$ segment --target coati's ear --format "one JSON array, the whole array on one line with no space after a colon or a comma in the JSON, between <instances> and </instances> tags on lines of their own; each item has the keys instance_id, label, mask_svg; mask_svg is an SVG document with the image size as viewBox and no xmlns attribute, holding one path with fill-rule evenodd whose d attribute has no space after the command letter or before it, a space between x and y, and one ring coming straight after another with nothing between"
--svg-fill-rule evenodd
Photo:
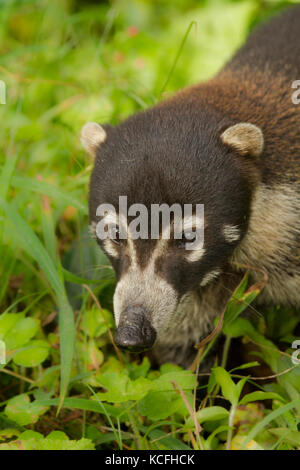
<instances>
[{"instance_id":1,"label":"coati's ear","mask_svg":"<svg viewBox=\"0 0 300 470\"><path fill-rule=\"evenodd\" d=\"M81 142L86 151L95 159L97 148L107 139L107 133L105 129L96 122L87 122L83 127L81 131Z\"/></svg>"},{"instance_id":2,"label":"coati's ear","mask_svg":"<svg viewBox=\"0 0 300 470\"><path fill-rule=\"evenodd\" d=\"M255 157L259 157L263 150L264 143L264 139L263 134L260 128L255 125L248 123L239 123L228 128L222 133L221 138L222 142L226 145L233 148L238 151L242 155L248 154Z\"/></svg>"}]
</instances>

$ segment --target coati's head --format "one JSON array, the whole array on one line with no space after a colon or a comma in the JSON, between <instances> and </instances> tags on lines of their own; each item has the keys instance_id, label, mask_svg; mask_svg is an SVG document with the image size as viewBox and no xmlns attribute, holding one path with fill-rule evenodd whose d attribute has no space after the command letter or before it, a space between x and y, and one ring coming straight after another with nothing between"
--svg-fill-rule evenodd
<instances>
[{"instance_id":1,"label":"coati's head","mask_svg":"<svg viewBox=\"0 0 300 470\"><path fill-rule=\"evenodd\" d=\"M90 220L94 228L100 223L109 238L96 240L110 259L116 273L117 283L114 299L114 311L117 328L116 341L118 345L139 351L151 347L174 320L180 302L188 295L202 288L217 278L236 247L247 231L253 189L259 177L257 158L263 150L263 137L260 129L249 123L228 123L214 112L203 113L191 105L174 104L171 99L168 104L161 105L133 116L118 126L114 127L87 122L82 131L82 142L87 151L96 157L90 185ZM155 205L179 205L184 215L184 204L192 204L193 211L197 204L204 204L204 244L192 250L187 250L185 245L193 239L195 217L173 216L169 222L171 236L169 240L162 237L166 227L160 222L158 239L151 238L151 208ZM147 208L149 216L142 220L149 238L133 239L129 225L139 214L139 207L133 204L141 204ZM128 220L119 214L119 196L127 196ZM178 221L184 233L182 239L174 239L173 230ZM99 206L107 208L99 212Z\"/></svg>"}]
</instances>

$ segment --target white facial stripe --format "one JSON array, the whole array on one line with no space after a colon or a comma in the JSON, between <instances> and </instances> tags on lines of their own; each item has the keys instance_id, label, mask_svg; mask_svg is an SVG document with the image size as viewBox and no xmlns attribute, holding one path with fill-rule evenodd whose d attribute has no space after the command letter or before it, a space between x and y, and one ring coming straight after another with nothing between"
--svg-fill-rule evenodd
<instances>
[{"instance_id":1,"label":"white facial stripe","mask_svg":"<svg viewBox=\"0 0 300 470\"><path fill-rule=\"evenodd\" d=\"M221 271L217 269L218 270L214 270L206 274L203 278L201 284L200 282L200 286L205 286L213 280L217 278L221 273Z\"/></svg>"},{"instance_id":2,"label":"white facial stripe","mask_svg":"<svg viewBox=\"0 0 300 470\"><path fill-rule=\"evenodd\" d=\"M226 241L228 243L233 243L240 239L241 235L241 233L239 227L234 225L231 225L227 224L229 225L224 225L223 229L223 233Z\"/></svg>"},{"instance_id":3,"label":"white facial stripe","mask_svg":"<svg viewBox=\"0 0 300 470\"><path fill-rule=\"evenodd\" d=\"M174 230L174 234L177 233L182 234L180 233L188 231L192 230L195 231L195 230L199 231L203 229L204 225L204 219L201 217L195 215L197 214L192 214L194 215L187 216L182 219L177 219L174 221L172 223ZM165 238L167 237L162 237Z\"/></svg>"},{"instance_id":4,"label":"white facial stripe","mask_svg":"<svg viewBox=\"0 0 300 470\"><path fill-rule=\"evenodd\" d=\"M108 212L104 215L103 220L106 224L116 224L116 226L119 222L117 214L114 212Z\"/></svg>"},{"instance_id":5,"label":"white facial stripe","mask_svg":"<svg viewBox=\"0 0 300 470\"><path fill-rule=\"evenodd\" d=\"M190 262L194 262L198 261L203 257L205 253L205 249L203 248L198 249L200 250L186 250L186 252L185 259Z\"/></svg>"},{"instance_id":6,"label":"white facial stripe","mask_svg":"<svg viewBox=\"0 0 300 470\"><path fill-rule=\"evenodd\" d=\"M117 248L113 241L108 238L103 241L103 245L106 252L106 253L112 257L117 258L119 257L119 253Z\"/></svg>"},{"instance_id":7,"label":"white facial stripe","mask_svg":"<svg viewBox=\"0 0 300 470\"><path fill-rule=\"evenodd\" d=\"M129 233L126 221L126 216L125 218L122 214L118 214L113 211L111 212L107 211L99 223L100 225L101 223L101 231L103 227L103 223L105 225L110 225L118 226L120 230L120 238L123 239L128 239L129 237ZM98 231L98 236L100 237L101 236ZM96 230L96 234L97 236L97 232ZM97 224L96 227L97 229ZM106 228L105 231L106 233Z\"/></svg>"},{"instance_id":8,"label":"white facial stripe","mask_svg":"<svg viewBox=\"0 0 300 470\"><path fill-rule=\"evenodd\" d=\"M169 317L173 312L177 305L177 295L175 289L164 279L155 273L155 261L164 251L166 244L165 240L158 240L155 248L146 268L141 269L137 263L137 259L135 247L133 240L128 239L128 249L131 262L130 266L128 270L118 283L116 289L114 296L114 313L117 326L118 325L121 313L129 305L141 304L151 314L153 327L161 332L163 328L167 326Z\"/></svg>"}]
</instances>

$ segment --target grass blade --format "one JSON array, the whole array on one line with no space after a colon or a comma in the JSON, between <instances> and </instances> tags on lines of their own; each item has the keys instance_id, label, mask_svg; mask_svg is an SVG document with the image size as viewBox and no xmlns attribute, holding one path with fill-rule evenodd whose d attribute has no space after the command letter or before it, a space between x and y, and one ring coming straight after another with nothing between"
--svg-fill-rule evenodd
<instances>
[{"instance_id":1,"label":"grass blade","mask_svg":"<svg viewBox=\"0 0 300 470\"><path fill-rule=\"evenodd\" d=\"M52 260L37 236L31 228L15 209L13 204L9 204L0 198L0 206L6 213L7 217L13 225L17 234L22 240L22 245L29 256L33 257L43 271L56 295L59 309L60 342L61 360L61 373L60 396L60 401L59 410L61 407L64 399L66 395L71 372L74 346L75 329L73 312L67 298L59 267L57 269Z\"/></svg>"},{"instance_id":2,"label":"grass blade","mask_svg":"<svg viewBox=\"0 0 300 470\"><path fill-rule=\"evenodd\" d=\"M300 399L297 399L275 410L270 413L261 421L254 426L248 435L243 443L243 448L245 449L248 443L255 438L255 436L267 426L272 421L291 409L297 407L300 403Z\"/></svg>"},{"instance_id":3,"label":"grass blade","mask_svg":"<svg viewBox=\"0 0 300 470\"><path fill-rule=\"evenodd\" d=\"M81 212L85 215L87 214L87 207L83 204L75 197L61 190L57 187L43 181L39 181L29 177L25 176L13 176L11 183L12 186L16 188L21 189L32 191L48 196L65 203L66 205L70 205L75 207Z\"/></svg>"}]
</instances>

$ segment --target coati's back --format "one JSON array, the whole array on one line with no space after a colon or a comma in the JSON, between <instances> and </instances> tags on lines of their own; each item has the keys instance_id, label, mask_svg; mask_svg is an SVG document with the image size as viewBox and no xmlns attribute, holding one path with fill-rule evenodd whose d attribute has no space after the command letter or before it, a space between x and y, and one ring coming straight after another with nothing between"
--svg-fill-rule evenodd
<instances>
[{"instance_id":1,"label":"coati's back","mask_svg":"<svg viewBox=\"0 0 300 470\"><path fill-rule=\"evenodd\" d=\"M242 121L253 123L262 129L264 136L264 151L260 158L258 163L260 167L263 182L269 185L290 182L300 183L300 141L299 137L300 123L300 105L293 104L292 97L296 90L292 86L293 82L300 79L300 6L295 6L260 26L250 35L245 44L213 79L185 90L179 95L185 100L198 100L200 107L209 105L219 111L234 123Z\"/></svg>"},{"instance_id":2,"label":"coati's back","mask_svg":"<svg viewBox=\"0 0 300 470\"><path fill-rule=\"evenodd\" d=\"M250 35L245 44L228 63L224 69L239 69L244 66L249 67L252 72L258 70L266 72L271 71L276 74L283 75L290 79L299 79L300 73L300 6L296 6L287 9L259 27Z\"/></svg>"}]
</instances>

